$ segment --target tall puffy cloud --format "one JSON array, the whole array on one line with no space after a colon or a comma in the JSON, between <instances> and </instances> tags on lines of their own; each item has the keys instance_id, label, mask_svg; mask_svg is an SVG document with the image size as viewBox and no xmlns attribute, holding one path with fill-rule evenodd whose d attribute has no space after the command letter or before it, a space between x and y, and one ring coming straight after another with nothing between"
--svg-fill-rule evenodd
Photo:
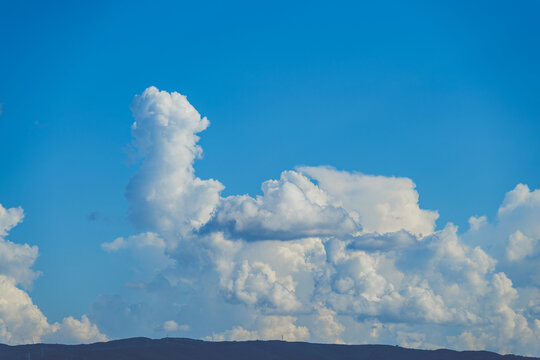
<instances>
[{"instance_id":1,"label":"tall puffy cloud","mask_svg":"<svg viewBox=\"0 0 540 360\"><path fill-rule=\"evenodd\" d=\"M126 190L134 223L151 232L103 243L104 250L116 253L131 252L135 262L150 258L150 248L160 254L156 259L164 265L137 284L140 298L150 303L167 298L175 312L147 318L144 322L162 330L166 321L189 326L188 335L218 340L279 339L358 343L398 343L405 346L432 348L442 346L540 354L540 277L531 276L537 269L540 208L540 193L520 184L506 195L496 220L491 223L485 216L471 217L469 230L462 235L452 223L436 229L437 211L421 209L415 183L407 178L376 176L341 171L328 167L301 167L281 173L279 179L263 182L261 195L219 196L223 186L217 180L201 180L194 175L193 163L203 152L197 144L198 134L209 125L181 95L150 88L135 98L132 108L136 121L133 127L134 143L144 160ZM108 303L101 300L94 305L110 318L121 312L104 310ZM118 321L128 321L125 310ZM134 308L122 302L122 309Z\"/></svg>"},{"instance_id":2,"label":"tall puffy cloud","mask_svg":"<svg viewBox=\"0 0 540 360\"><path fill-rule=\"evenodd\" d=\"M25 244L16 244L4 238L11 229L23 220L24 214L20 207L7 209L0 204L0 343L16 344L25 343L33 343L43 341L55 341L69 343L104 341L108 338L99 331L84 315L80 321L72 317L65 318L62 323L49 323L41 311L33 302L28 293L23 290L18 286L31 287L34 280L39 274L31 268L38 256L38 247Z\"/></svg>"},{"instance_id":3,"label":"tall puffy cloud","mask_svg":"<svg viewBox=\"0 0 540 360\"><path fill-rule=\"evenodd\" d=\"M194 175L193 161L202 156L202 149L197 144L199 138L196 134L206 129L210 122L200 115L184 96L175 92L169 94L154 87L150 87L134 100L131 108L135 121L132 126L132 132L139 156L143 158L140 168L127 187L126 195L131 204L130 215L134 223L144 227L156 229L175 238L182 237L199 228L209 220L219 200L219 194L224 185L215 180L202 180Z\"/></svg>"}]
</instances>

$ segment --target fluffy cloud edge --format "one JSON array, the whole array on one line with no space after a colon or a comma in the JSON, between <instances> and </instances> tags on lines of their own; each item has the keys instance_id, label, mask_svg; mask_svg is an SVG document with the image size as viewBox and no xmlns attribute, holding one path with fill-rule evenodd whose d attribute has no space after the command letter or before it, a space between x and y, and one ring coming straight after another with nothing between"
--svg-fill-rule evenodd
<instances>
[{"instance_id":1,"label":"fluffy cloud edge","mask_svg":"<svg viewBox=\"0 0 540 360\"><path fill-rule=\"evenodd\" d=\"M5 209L0 203L0 342L9 344L34 343L44 341L71 343L84 343L106 341L107 337L99 331L96 325L90 322L87 316L83 315L80 320L68 316L60 323L50 323L26 291L22 290L19 285L30 287L39 273L31 269L38 256L38 247L25 244L17 244L5 239L11 229L22 221L24 213L21 207Z\"/></svg>"}]
</instances>

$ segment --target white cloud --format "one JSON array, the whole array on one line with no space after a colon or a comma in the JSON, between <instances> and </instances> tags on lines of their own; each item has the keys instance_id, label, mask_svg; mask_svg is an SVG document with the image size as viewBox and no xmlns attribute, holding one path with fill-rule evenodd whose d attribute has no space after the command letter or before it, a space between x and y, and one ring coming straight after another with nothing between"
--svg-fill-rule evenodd
<instances>
[{"instance_id":1,"label":"white cloud","mask_svg":"<svg viewBox=\"0 0 540 360\"><path fill-rule=\"evenodd\" d=\"M535 240L524 235L521 231L518 230L509 236L509 242L506 251L507 258L511 261L521 260L528 255L532 254L535 246Z\"/></svg>"},{"instance_id":2,"label":"white cloud","mask_svg":"<svg viewBox=\"0 0 540 360\"><path fill-rule=\"evenodd\" d=\"M165 249L166 245L164 240L160 238L157 234L149 232L131 236L126 239L122 237L116 238L115 241L102 243L101 245L104 250L108 252L116 252L121 249L128 248L136 248L140 249L145 248L150 248Z\"/></svg>"},{"instance_id":3,"label":"white cloud","mask_svg":"<svg viewBox=\"0 0 540 360\"><path fill-rule=\"evenodd\" d=\"M204 340L211 341L243 341L258 340L260 339L258 331L251 331L247 330L240 326L236 326L229 330L227 330L221 333L215 333L211 336L207 336Z\"/></svg>"},{"instance_id":4,"label":"white cloud","mask_svg":"<svg viewBox=\"0 0 540 360\"><path fill-rule=\"evenodd\" d=\"M215 180L202 180L194 175L193 162L202 155L202 149L197 144L199 138L196 134L206 129L210 122L200 115L184 96L175 92L169 93L150 87L144 91L142 95L136 96L131 107L135 121L132 127L134 142L143 161L137 173L131 180L126 191L127 197L131 204L130 215L134 222L144 228L149 227L158 230L169 240L174 233L174 238L186 235L204 225L210 218L219 200L219 194L224 185Z\"/></svg>"},{"instance_id":5,"label":"white cloud","mask_svg":"<svg viewBox=\"0 0 540 360\"><path fill-rule=\"evenodd\" d=\"M255 261L252 265L246 259L239 267L231 284L230 290L236 299L250 305L257 305L263 307L270 307L287 311L291 311L300 307L300 303L296 298L294 293L296 285L291 276L278 277L275 271L267 264Z\"/></svg>"},{"instance_id":6,"label":"white cloud","mask_svg":"<svg viewBox=\"0 0 540 360\"><path fill-rule=\"evenodd\" d=\"M309 236L345 234L358 231L360 228L344 209L330 200L326 193L304 176L294 171L284 171L279 180L269 180L262 184L263 195L253 198L247 195L226 197L222 202L215 218L215 224L227 229L232 235L247 239L292 239Z\"/></svg>"},{"instance_id":7,"label":"white cloud","mask_svg":"<svg viewBox=\"0 0 540 360\"><path fill-rule=\"evenodd\" d=\"M208 245L219 277L222 292L228 300L240 302L266 312L284 313L299 310L302 302L306 302L313 285L306 284L307 279L313 277L312 272L318 264L323 264L325 256L324 246L319 238L307 238L300 240L284 242L280 241L269 241L250 243L243 243L227 240L220 236L214 236ZM299 281L302 286L298 288Z\"/></svg>"},{"instance_id":8,"label":"white cloud","mask_svg":"<svg viewBox=\"0 0 540 360\"><path fill-rule=\"evenodd\" d=\"M9 230L23 220L23 212L21 208L6 209L0 204L0 343L15 344L55 340L66 343L75 343L99 341L103 341L107 339L84 315L80 321L71 317L65 318L62 323L49 323L41 311L33 302L28 293L18 287L19 284L30 288L38 273L31 269L38 255L38 248L34 246L16 244L5 239Z\"/></svg>"},{"instance_id":9,"label":"white cloud","mask_svg":"<svg viewBox=\"0 0 540 360\"><path fill-rule=\"evenodd\" d=\"M0 273L9 276L15 280L17 284L20 284L26 288L30 288L34 280L38 277L39 273L31 269L38 256L38 248L35 246L30 246L27 244L16 244L7 240L0 236Z\"/></svg>"},{"instance_id":10,"label":"white cloud","mask_svg":"<svg viewBox=\"0 0 540 360\"><path fill-rule=\"evenodd\" d=\"M540 238L540 223L538 219L540 216L540 190L530 191L527 185L519 184L511 191L507 193L501 206L498 211L499 225L502 229L500 230L505 230L511 227L519 230L525 235L536 239Z\"/></svg>"},{"instance_id":11,"label":"white cloud","mask_svg":"<svg viewBox=\"0 0 540 360\"><path fill-rule=\"evenodd\" d=\"M539 244L540 236L540 190L530 190L528 186L523 184L519 184L506 194L503 202L498 210L496 219L491 223L485 223L477 230L472 229L463 236L467 243L473 243L481 247L493 257L497 259L499 270L505 272L520 288L529 285L540 286L540 264L539 260L540 252Z\"/></svg>"},{"instance_id":12,"label":"white cloud","mask_svg":"<svg viewBox=\"0 0 540 360\"><path fill-rule=\"evenodd\" d=\"M0 236L6 236L9 231L15 226L22 221L24 217L24 213L21 207L6 209L0 203Z\"/></svg>"},{"instance_id":13,"label":"white cloud","mask_svg":"<svg viewBox=\"0 0 540 360\"><path fill-rule=\"evenodd\" d=\"M298 171L316 180L320 187L333 198L340 202L349 213L354 214L356 219L362 226L365 233L375 232L380 233L386 233L404 230L419 236L429 235L434 231L435 222L439 215L436 211L423 210L419 207L418 202L419 196L411 179L404 178L376 176L340 171L327 167L299 167Z\"/></svg>"},{"instance_id":14,"label":"white cloud","mask_svg":"<svg viewBox=\"0 0 540 360\"><path fill-rule=\"evenodd\" d=\"M4 275L0 275L0 342L9 344L30 343L39 341L43 335L51 331L51 327L48 323L46 318L32 301L29 295L25 292L17 287L14 279Z\"/></svg>"},{"instance_id":15,"label":"white cloud","mask_svg":"<svg viewBox=\"0 0 540 360\"><path fill-rule=\"evenodd\" d=\"M345 331L345 327L337 320L337 313L331 309L321 306L317 309L317 313L314 317L315 326L312 327L312 329L320 339L323 339L327 342L340 344L345 342L341 338L341 334Z\"/></svg>"},{"instance_id":16,"label":"white cloud","mask_svg":"<svg viewBox=\"0 0 540 360\"><path fill-rule=\"evenodd\" d=\"M471 216L468 221L470 226L470 229L473 230L478 230L483 226L487 224L487 217L485 216L475 217L477 216Z\"/></svg>"},{"instance_id":17,"label":"white cloud","mask_svg":"<svg viewBox=\"0 0 540 360\"><path fill-rule=\"evenodd\" d=\"M498 211L498 215L503 215L513 211L520 207L525 206L533 208L538 208L540 201L540 191L536 190L531 192L528 186L524 184L518 184L513 190L507 193Z\"/></svg>"},{"instance_id":18,"label":"white cloud","mask_svg":"<svg viewBox=\"0 0 540 360\"><path fill-rule=\"evenodd\" d=\"M179 325L171 319L180 319L192 325L189 334L208 335L215 340L278 339L357 343L361 342L392 343L425 348L445 346L519 352L540 353L540 283L537 241L540 237L540 193L520 184L508 193L493 224L485 216L469 218L470 229L462 235L452 223L436 230L437 211L421 209L415 183L409 178L376 176L340 171L327 167L300 167L293 171L283 171L279 179L263 182L261 195L253 197L246 195L219 197L223 186L217 180L201 180L195 176L193 163L201 154L197 135L208 126L208 120L201 117L182 95L149 88L135 100L132 108L136 121L132 131L142 159L141 167L127 187L134 224L153 232L118 239L102 245L107 252L131 252L136 262L153 264L139 274L137 290L142 303L170 304L171 313L150 313L118 300L96 302L96 319L118 333L107 320L116 313L121 323L154 324L152 328ZM140 323L132 319L130 314L144 318Z\"/></svg>"},{"instance_id":19,"label":"white cloud","mask_svg":"<svg viewBox=\"0 0 540 360\"><path fill-rule=\"evenodd\" d=\"M258 326L259 330L257 331L261 334L261 338L266 340L277 339L283 339L287 341L303 341L308 339L310 335L307 327L295 325L297 319L292 316L265 316L260 319Z\"/></svg>"},{"instance_id":20,"label":"white cloud","mask_svg":"<svg viewBox=\"0 0 540 360\"><path fill-rule=\"evenodd\" d=\"M115 241L102 243L101 246L105 251L110 253L115 252L116 252L121 249L127 247L127 243L125 239L123 237L119 237L114 240Z\"/></svg>"},{"instance_id":21,"label":"white cloud","mask_svg":"<svg viewBox=\"0 0 540 360\"><path fill-rule=\"evenodd\" d=\"M306 341L309 337L309 331L307 327L295 325L296 318L291 316L265 316L259 318L253 326L258 330L247 330L240 326L233 327L232 329L224 331L223 333L218 333L206 338L207 340L218 341L236 341L259 340L274 340L297 341Z\"/></svg>"},{"instance_id":22,"label":"white cloud","mask_svg":"<svg viewBox=\"0 0 540 360\"><path fill-rule=\"evenodd\" d=\"M169 321L165 321L162 327L162 330L167 332L171 332L186 331L190 329L191 328L187 325L183 324L184 325L180 325L176 322L172 320L167 320Z\"/></svg>"},{"instance_id":23,"label":"white cloud","mask_svg":"<svg viewBox=\"0 0 540 360\"><path fill-rule=\"evenodd\" d=\"M73 344L90 343L107 341L108 339L105 335L101 333L95 324L91 323L87 316L83 315L80 321L70 316L63 319L62 323L56 323L51 326L52 330L43 336L43 341L47 342L56 343Z\"/></svg>"}]
</instances>

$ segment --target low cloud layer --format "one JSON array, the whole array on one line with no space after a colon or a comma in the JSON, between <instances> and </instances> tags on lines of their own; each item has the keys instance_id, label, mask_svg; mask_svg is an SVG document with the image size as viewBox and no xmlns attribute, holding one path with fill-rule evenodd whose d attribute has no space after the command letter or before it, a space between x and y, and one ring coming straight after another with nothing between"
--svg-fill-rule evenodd
<instances>
[{"instance_id":1,"label":"low cloud layer","mask_svg":"<svg viewBox=\"0 0 540 360\"><path fill-rule=\"evenodd\" d=\"M540 190L532 191L523 183L507 193L496 218L489 222L485 216L471 217L469 230L461 234L453 223L435 225L439 212L420 208L415 182L407 178L376 176L340 171L330 167L298 167L262 184L260 195L220 196L223 186L218 180L202 180L195 176L193 164L202 154L197 135L209 125L181 94L159 91L152 86L135 99L132 109L136 121L133 126L134 141L142 158L142 165L127 188L133 221L164 241L131 237L103 244L105 250L117 253L131 252L134 261L139 262L150 246L161 254L154 266L160 269L151 279L141 283L141 302L156 309L155 295L170 299L173 311L152 311L144 321L163 324L166 319L191 326L188 335L217 340L276 339L346 343L386 343L425 348L488 349L505 353L540 354L540 264L538 260L540 232Z\"/></svg>"},{"instance_id":2,"label":"low cloud layer","mask_svg":"<svg viewBox=\"0 0 540 360\"><path fill-rule=\"evenodd\" d=\"M197 178L193 165L203 155L198 136L210 125L183 96L150 87L135 98L131 108L135 119L132 129L133 141L142 162L126 189L131 222L141 231L137 234L122 234L101 246L111 256L129 258L134 278L126 284L133 295L102 294L92 305L88 315L79 320L68 317L61 323L50 324L26 292L40 274L31 269L38 255L38 247L13 243L5 239L10 229L23 219L22 208L0 209L0 342L16 343L38 341L83 342L130 336L164 336L168 334L220 340L277 339L339 343L384 343L423 348L487 349L505 353L540 354L540 192L520 183L506 194L494 220L481 215L469 218L470 228L461 232L453 223L437 224L438 211L420 207L419 194L412 179L340 171L328 166L302 167L284 171L262 184L260 195L221 196L224 186L219 180Z\"/></svg>"}]
</instances>

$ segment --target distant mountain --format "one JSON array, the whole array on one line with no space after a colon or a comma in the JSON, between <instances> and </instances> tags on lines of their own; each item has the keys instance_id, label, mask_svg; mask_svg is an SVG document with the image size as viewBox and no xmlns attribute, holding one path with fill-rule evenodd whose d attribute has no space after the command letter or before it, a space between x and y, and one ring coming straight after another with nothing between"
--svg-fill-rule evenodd
<instances>
[{"instance_id":1,"label":"distant mountain","mask_svg":"<svg viewBox=\"0 0 540 360\"><path fill-rule=\"evenodd\" d=\"M506 360L517 359L540 359L509 355L500 355L495 353L483 351L467 351L459 352L445 349L437 350L418 350L386 345L348 345L318 344L299 342L269 341L221 342L210 342L181 338L168 338L157 340L145 338L133 338L86 345L69 345L47 344L21 345L16 346L0 345L0 360L174 360L178 359L223 360L282 360L286 359L297 360L346 360L359 359L380 360L384 359L401 360L467 360L502 359Z\"/></svg>"}]
</instances>

